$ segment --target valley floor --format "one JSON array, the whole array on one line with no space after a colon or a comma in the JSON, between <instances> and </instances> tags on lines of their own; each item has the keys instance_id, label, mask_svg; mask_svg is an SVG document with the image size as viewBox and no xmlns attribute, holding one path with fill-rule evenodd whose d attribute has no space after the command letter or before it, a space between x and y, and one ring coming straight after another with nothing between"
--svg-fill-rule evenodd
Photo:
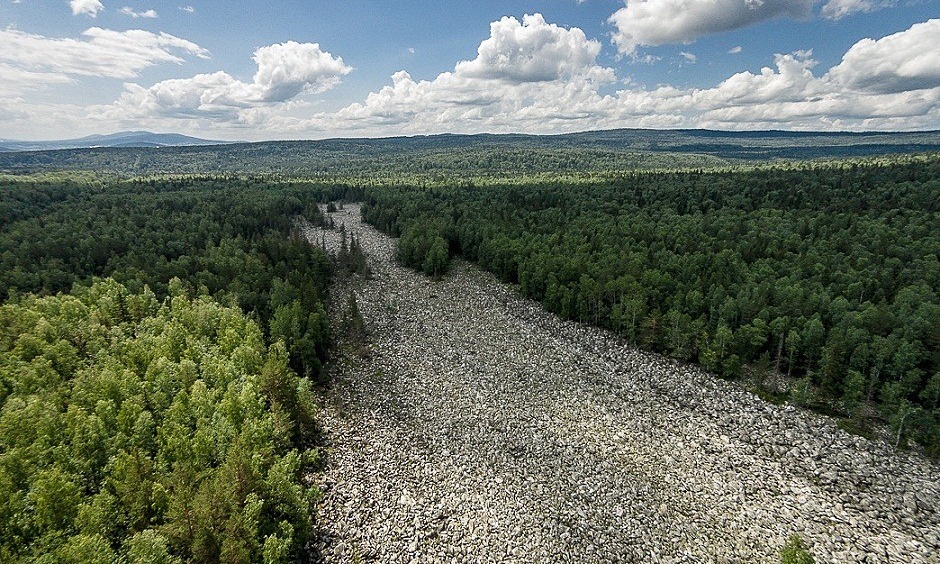
<instances>
[{"instance_id":1,"label":"valley floor","mask_svg":"<svg viewBox=\"0 0 940 564\"><path fill-rule=\"evenodd\" d=\"M326 562L774 562L789 535L797 533L807 540L818 562L940 562L940 470L927 460L841 431L830 419L789 407L772 405L699 369L638 350L605 331L558 319L475 267L460 261L438 282L393 263L394 240L361 223L358 206L349 204L331 216L360 239L374 276L353 285L370 336L361 354L350 352L335 361L333 387L321 415L328 443L328 469L317 478L325 494L318 513L323 535L320 555ZM339 232L310 229L307 236L315 244L339 245Z\"/></svg>"}]
</instances>

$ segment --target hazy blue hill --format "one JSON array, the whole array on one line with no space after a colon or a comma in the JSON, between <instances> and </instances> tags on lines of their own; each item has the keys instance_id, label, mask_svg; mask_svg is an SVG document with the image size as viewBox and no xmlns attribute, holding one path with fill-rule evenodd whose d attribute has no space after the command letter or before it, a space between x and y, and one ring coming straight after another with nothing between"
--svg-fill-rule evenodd
<instances>
[{"instance_id":1,"label":"hazy blue hill","mask_svg":"<svg viewBox=\"0 0 940 564\"><path fill-rule=\"evenodd\" d=\"M103 135L97 134L75 139L51 141L28 141L2 140L2 150L11 151L33 151L109 147L153 147L215 145L224 142L203 139L174 133L155 133L144 131L129 131Z\"/></svg>"}]
</instances>

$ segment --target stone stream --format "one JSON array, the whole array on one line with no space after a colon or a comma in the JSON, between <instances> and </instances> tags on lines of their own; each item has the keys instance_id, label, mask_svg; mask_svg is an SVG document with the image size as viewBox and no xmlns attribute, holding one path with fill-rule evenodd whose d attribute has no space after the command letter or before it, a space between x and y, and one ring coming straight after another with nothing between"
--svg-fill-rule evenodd
<instances>
[{"instance_id":1,"label":"stone stream","mask_svg":"<svg viewBox=\"0 0 940 564\"><path fill-rule=\"evenodd\" d=\"M333 359L333 385L324 400L321 415L327 443L327 470L315 478L325 494L318 509L322 540L315 549L320 560L333 562L779 562L779 551L790 534L800 534L818 562L940 562L940 469L921 456L846 433L829 418L791 407L773 405L696 367L638 350L609 332L557 318L475 266L457 260L443 280L433 280L393 262L395 240L362 223L358 204L349 204L329 216L349 234L361 239L373 276L347 279L333 292L338 305L353 291L369 334L363 345ZM336 250L341 242L339 230L306 229L309 241Z\"/></svg>"}]
</instances>

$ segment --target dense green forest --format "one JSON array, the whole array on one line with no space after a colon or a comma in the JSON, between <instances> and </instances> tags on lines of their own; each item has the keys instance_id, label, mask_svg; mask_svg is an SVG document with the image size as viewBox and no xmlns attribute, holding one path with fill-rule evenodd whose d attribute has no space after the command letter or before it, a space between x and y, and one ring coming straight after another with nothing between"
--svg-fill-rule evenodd
<instances>
[{"instance_id":1,"label":"dense green forest","mask_svg":"<svg viewBox=\"0 0 940 564\"><path fill-rule=\"evenodd\" d=\"M913 437L935 455L940 454L940 168L940 158L935 156L869 164L854 163L729 172L630 173L609 181L586 184L555 182L478 186L370 188L363 211L366 221L400 237L399 260L433 275L444 271L449 255L460 255L481 265L559 315L609 328L642 347L693 362L732 379L747 373L788 378L790 399L844 415L851 426L863 431L876 419L888 424L897 443Z\"/></svg>"},{"instance_id":2,"label":"dense green forest","mask_svg":"<svg viewBox=\"0 0 940 564\"><path fill-rule=\"evenodd\" d=\"M244 178L191 178L136 180L101 179L89 175L4 180L0 187L0 294L7 303L0 308L0 531L0 560L54 562L130 561L271 562L298 560L311 533L313 491L302 478L316 457L300 454L318 443L310 385L320 376L331 332L323 303L334 266L331 259L296 233L296 216L322 221L315 204L331 190Z\"/></svg>"},{"instance_id":3,"label":"dense green forest","mask_svg":"<svg viewBox=\"0 0 940 564\"><path fill-rule=\"evenodd\" d=\"M275 173L295 177L341 180L356 179L373 179L383 183L393 183L403 179L416 179L514 177L528 174L602 172L618 170L727 166L731 161L724 158L700 154L658 153L599 148L509 147L485 144L462 147L390 150L374 150L366 143L339 143L321 149L310 142L275 142L259 144L169 148L109 148L7 153L0 152L0 169L20 174L47 171L89 170L124 175L181 174L248 174Z\"/></svg>"},{"instance_id":4,"label":"dense green forest","mask_svg":"<svg viewBox=\"0 0 940 564\"><path fill-rule=\"evenodd\" d=\"M0 306L0 526L0 560L111 564L121 556L128 562L283 562L300 559L312 530L311 504L317 492L299 479L304 466L316 461L298 451L314 433L311 383L291 372L282 342L266 349L260 326L236 308L222 306L208 298L190 299L180 285L171 286L172 299L160 303L149 289L136 294L110 279L79 288L71 295L30 297Z\"/></svg>"},{"instance_id":5,"label":"dense green forest","mask_svg":"<svg viewBox=\"0 0 940 564\"><path fill-rule=\"evenodd\" d=\"M265 183L257 179L213 178L180 178L171 180L67 180L13 181L0 187L0 297L13 292L52 293L69 290L73 283L95 276L111 276L137 292L146 285L162 300L170 280L177 277L194 290L236 305L256 316L267 333L288 342L293 368L316 377L328 334L322 300L332 267L328 257L295 234L295 216L302 215L319 222L316 202L320 192L305 185Z\"/></svg>"}]
</instances>

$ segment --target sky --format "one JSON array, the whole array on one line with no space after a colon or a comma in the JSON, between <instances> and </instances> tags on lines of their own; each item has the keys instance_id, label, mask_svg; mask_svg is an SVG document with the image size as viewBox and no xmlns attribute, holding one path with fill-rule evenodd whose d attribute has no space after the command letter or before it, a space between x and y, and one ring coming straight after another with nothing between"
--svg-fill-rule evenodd
<instances>
[{"instance_id":1,"label":"sky","mask_svg":"<svg viewBox=\"0 0 940 564\"><path fill-rule=\"evenodd\" d=\"M0 139L62 139L127 130L173 132L220 140L306 139L490 132L558 133L613 128L704 128L726 130L940 130L940 0L477 0L457 2L422 0L267 1L61 0L0 0Z\"/></svg>"}]
</instances>

